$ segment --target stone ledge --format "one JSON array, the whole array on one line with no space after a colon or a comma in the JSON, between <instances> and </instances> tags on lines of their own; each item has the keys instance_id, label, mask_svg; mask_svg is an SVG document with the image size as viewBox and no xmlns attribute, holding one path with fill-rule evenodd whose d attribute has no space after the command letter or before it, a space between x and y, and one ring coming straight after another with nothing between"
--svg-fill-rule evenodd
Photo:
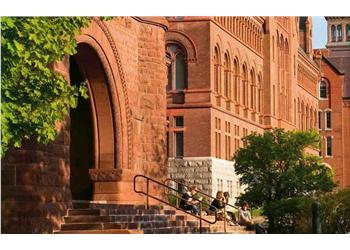
<instances>
[{"instance_id":1,"label":"stone ledge","mask_svg":"<svg viewBox=\"0 0 350 250\"><path fill-rule=\"evenodd\" d=\"M106 169L108 170L102 169L89 169L89 173L91 180L95 182L100 181L119 181L123 178L121 178L122 170L120 169Z\"/></svg>"}]
</instances>

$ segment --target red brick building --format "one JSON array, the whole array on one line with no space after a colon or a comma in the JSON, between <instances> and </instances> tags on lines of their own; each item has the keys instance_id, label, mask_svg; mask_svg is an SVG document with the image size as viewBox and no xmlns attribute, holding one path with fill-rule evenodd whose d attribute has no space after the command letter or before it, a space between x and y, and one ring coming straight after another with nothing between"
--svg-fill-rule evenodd
<instances>
[{"instance_id":1,"label":"red brick building","mask_svg":"<svg viewBox=\"0 0 350 250\"><path fill-rule=\"evenodd\" d=\"M328 36L327 49L319 50L315 51L315 58L321 68L322 74L322 78L319 86L320 90L319 119L319 128L323 137L321 154L326 162L335 170L336 179L341 187L350 186L350 17L326 17L328 25Z\"/></svg>"},{"instance_id":2,"label":"red brick building","mask_svg":"<svg viewBox=\"0 0 350 250\"><path fill-rule=\"evenodd\" d=\"M25 143L22 148L11 151L2 161L2 232L13 233L51 233L62 221L62 217L72 205L72 200L91 200L112 203L144 204L144 198L134 193L132 179L138 173L162 180L168 177L184 179L213 194L218 190L229 191L234 198L241 190L231 159L234 152L243 146L241 138L254 131L259 133L275 127L290 129L309 129L317 126L319 68L313 61L311 18L304 17L117 17L109 21L94 20L78 37L78 54L55 64L55 70L64 75L73 85L88 79L89 100L79 100L78 108L72 111L66 122L57 127L60 133L56 141L46 146L31 142Z\"/></svg>"},{"instance_id":3,"label":"red brick building","mask_svg":"<svg viewBox=\"0 0 350 250\"><path fill-rule=\"evenodd\" d=\"M133 191L133 178L135 174L144 174L160 180L166 176L166 76L165 51L165 32L169 24L163 17L118 17L109 21L93 20L88 28L84 29L77 38L78 44L77 54L55 65L55 70L63 75L73 84L79 83L83 78L89 81L89 100L79 100L78 108L72 111L66 123L58 127L60 134L54 143L46 146L31 142L25 143L21 149L12 150L3 160L1 165L2 177L1 199L2 232L11 233L51 233L63 221L63 217L72 206L72 200L90 200L114 203L142 204L145 200Z\"/></svg>"},{"instance_id":4,"label":"red brick building","mask_svg":"<svg viewBox=\"0 0 350 250\"><path fill-rule=\"evenodd\" d=\"M169 28L166 35L168 66L168 92L167 96L168 110L168 130L169 174L172 178L190 181L214 196L218 190L229 191L232 197L236 197L241 191L238 179L235 175L232 159L234 152L244 145L241 138L253 132L263 133L267 129L278 127L304 130L317 127L319 69L313 60L312 39L311 29L313 24L310 17L173 17L168 18Z\"/></svg>"}]
</instances>

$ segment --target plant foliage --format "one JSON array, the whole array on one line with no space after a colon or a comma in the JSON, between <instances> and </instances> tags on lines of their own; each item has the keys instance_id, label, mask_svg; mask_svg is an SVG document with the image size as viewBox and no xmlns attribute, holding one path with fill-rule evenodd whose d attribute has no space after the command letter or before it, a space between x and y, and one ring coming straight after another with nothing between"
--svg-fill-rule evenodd
<instances>
[{"instance_id":1,"label":"plant foliage","mask_svg":"<svg viewBox=\"0 0 350 250\"><path fill-rule=\"evenodd\" d=\"M266 214L267 209L273 202L286 200L292 198L307 196L315 196L323 192L331 191L335 185L333 181L333 171L323 164L320 157L306 153L307 149L318 147L320 140L319 134L315 131L284 131L282 128L260 134L254 133L243 138L247 146L239 150L234 156L235 166L235 172L240 178L241 183L247 186L245 192L239 197L239 201L246 200L254 206L258 207L262 206L265 214L269 219L270 227L273 227L274 219L271 213Z\"/></svg>"},{"instance_id":2,"label":"plant foliage","mask_svg":"<svg viewBox=\"0 0 350 250\"><path fill-rule=\"evenodd\" d=\"M1 24L1 86L2 90L1 117L1 134L2 138L1 155L5 154L10 146L20 147L23 140L34 137L41 143L47 143L54 140L57 134L55 127L56 123L63 121L70 108L76 107L79 94L87 98L87 89L84 85L71 87L61 74L53 71L53 63L62 60L67 55L72 55L76 53L77 42L75 38L82 28L89 24L90 17L1 17Z\"/></svg>"}]
</instances>

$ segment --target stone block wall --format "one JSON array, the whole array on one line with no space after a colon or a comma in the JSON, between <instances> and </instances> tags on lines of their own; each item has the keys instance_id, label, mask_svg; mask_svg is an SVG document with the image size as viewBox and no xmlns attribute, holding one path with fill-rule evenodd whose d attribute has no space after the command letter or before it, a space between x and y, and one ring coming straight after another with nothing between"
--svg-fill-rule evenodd
<instances>
[{"instance_id":1,"label":"stone block wall","mask_svg":"<svg viewBox=\"0 0 350 250\"><path fill-rule=\"evenodd\" d=\"M243 190L241 186L236 184L239 180L236 174L235 175L233 162L215 158L213 157L186 157L182 159L178 159L170 158L168 161L168 174L169 178L177 180L182 180L191 185L195 185L199 189L205 193L214 197L216 196L217 191L229 191L228 182L226 181L232 181L233 188L231 197L230 204L234 204L236 196L240 194ZM218 190L218 179L223 181L222 190Z\"/></svg>"},{"instance_id":2,"label":"stone block wall","mask_svg":"<svg viewBox=\"0 0 350 250\"><path fill-rule=\"evenodd\" d=\"M53 229L57 229L62 220L62 216L66 214L67 209L71 207L71 193L69 185L69 178L70 174L69 163L69 135L65 127L54 143L44 146L32 141L25 142L21 149L11 150L2 161L1 168L1 233L51 233Z\"/></svg>"},{"instance_id":3,"label":"stone block wall","mask_svg":"<svg viewBox=\"0 0 350 250\"><path fill-rule=\"evenodd\" d=\"M89 172L94 184L93 199L116 203L142 204L146 200L133 191L133 177L137 174L144 174L156 179L166 179L166 95L165 91L166 85L165 44L164 38L167 25L165 18L151 17L118 17L104 23L94 18L88 28L84 29L77 39L79 43L87 44L93 48L101 61L108 84L108 91L112 102L111 107L113 114L113 133L109 135L115 138L114 164L104 164L102 169L92 167ZM32 142L25 143L22 148L10 151L5 158L1 159L2 183L2 202L1 206L2 220L2 233L51 233L58 227L67 211L72 205L72 197L70 187L70 157L69 153L70 139L69 117L67 123L59 127L60 134L54 143L45 146ZM69 59L65 60L54 65L55 69L69 79ZM103 147L100 152L104 151Z\"/></svg>"}]
</instances>

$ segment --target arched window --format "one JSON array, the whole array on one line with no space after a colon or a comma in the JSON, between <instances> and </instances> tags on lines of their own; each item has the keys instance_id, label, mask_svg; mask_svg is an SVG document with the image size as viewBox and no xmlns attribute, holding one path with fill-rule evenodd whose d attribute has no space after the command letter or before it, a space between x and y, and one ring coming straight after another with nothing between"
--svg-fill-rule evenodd
<instances>
[{"instance_id":1,"label":"arched window","mask_svg":"<svg viewBox=\"0 0 350 250\"><path fill-rule=\"evenodd\" d=\"M258 80L258 89L259 87L258 92L258 112L261 113L262 113L263 109L263 92L262 79L260 74L259 73Z\"/></svg>"},{"instance_id":2,"label":"arched window","mask_svg":"<svg viewBox=\"0 0 350 250\"><path fill-rule=\"evenodd\" d=\"M242 98L243 104L244 106L248 106L248 85L247 87L248 82L247 69L245 65L246 64L243 64L242 71L242 86L243 94L242 92L243 96Z\"/></svg>"},{"instance_id":3,"label":"arched window","mask_svg":"<svg viewBox=\"0 0 350 250\"><path fill-rule=\"evenodd\" d=\"M323 99L327 99L328 97L328 86L327 84L323 79L320 84L320 98Z\"/></svg>"},{"instance_id":4,"label":"arched window","mask_svg":"<svg viewBox=\"0 0 350 250\"><path fill-rule=\"evenodd\" d=\"M185 57L185 52L183 48L176 44L169 44L167 47L167 51L166 58L168 69L168 79L167 90L175 89L176 90L182 90L186 88L187 88L187 65Z\"/></svg>"},{"instance_id":5,"label":"arched window","mask_svg":"<svg viewBox=\"0 0 350 250\"><path fill-rule=\"evenodd\" d=\"M220 75L219 71L220 59L219 49L216 47L215 46L214 53L214 91L219 92L220 92L221 88L220 87Z\"/></svg>"},{"instance_id":6,"label":"arched window","mask_svg":"<svg viewBox=\"0 0 350 250\"><path fill-rule=\"evenodd\" d=\"M240 78L239 80L239 67L237 59L235 59L233 65L234 63L233 67L234 81L234 93L233 97L234 95L234 99L237 103L239 100L239 95L240 97L239 93L240 89L239 82Z\"/></svg>"},{"instance_id":7,"label":"arched window","mask_svg":"<svg viewBox=\"0 0 350 250\"><path fill-rule=\"evenodd\" d=\"M342 41L342 25L339 24L337 27L337 32L338 40L337 38L338 41Z\"/></svg>"},{"instance_id":8,"label":"arched window","mask_svg":"<svg viewBox=\"0 0 350 250\"><path fill-rule=\"evenodd\" d=\"M250 107L251 109L255 109L256 108L255 104L256 94L256 89L255 82L256 84L255 77L254 69L253 68L250 72L250 77L251 81L250 86Z\"/></svg>"},{"instance_id":9,"label":"arched window","mask_svg":"<svg viewBox=\"0 0 350 250\"><path fill-rule=\"evenodd\" d=\"M166 90L169 91L172 89L172 70L171 55L168 51L166 54L167 76L167 83Z\"/></svg>"},{"instance_id":10,"label":"arched window","mask_svg":"<svg viewBox=\"0 0 350 250\"><path fill-rule=\"evenodd\" d=\"M350 24L347 24L346 27L346 41L350 41Z\"/></svg>"},{"instance_id":11,"label":"arched window","mask_svg":"<svg viewBox=\"0 0 350 250\"><path fill-rule=\"evenodd\" d=\"M224 96L228 98L231 98L231 94L230 77L230 61L229 57L227 53L225 53L224 64Z\"/></svg>"},{"instance_id":12,"label":"arched window","mask_svg":"<svg viewBox=\"0 0 350 250\"><path fill-rule=\"evenodd\" d=\"M332 42L336 42L337 33L336 30L335 25L332 25L331 28L331 40Z\"/></svg>"}]
</instances>

